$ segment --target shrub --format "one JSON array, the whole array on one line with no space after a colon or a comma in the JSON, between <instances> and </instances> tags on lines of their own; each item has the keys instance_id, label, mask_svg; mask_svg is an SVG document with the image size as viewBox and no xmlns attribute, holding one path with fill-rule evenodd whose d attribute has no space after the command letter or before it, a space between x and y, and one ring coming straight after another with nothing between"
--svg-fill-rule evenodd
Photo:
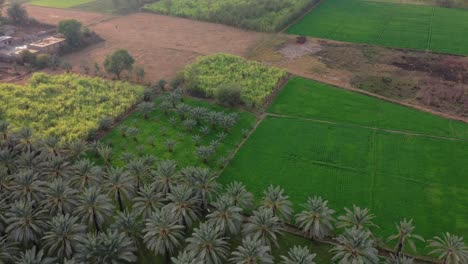
<instances>
[{"instance_id":1,"label":"shrub","mask_svg":"<svg viewBox=\"0 0 468 264\"><path fill-rule=\"evenodd\" d=\"M103 118L99 121L99 129L105 131L109 130L112 126L113 122L113 119L110 117L107 116Z\"/></svg>"},{"instance_id":2,"label":"shrub","mask_svg":"<svg viewBox=\"0 0 468 264\"><path fill-rule=\"evenodd\" d=\"M232 107L237 106L242 104L241 95L241 88L239 85L232 83L228 84L223 84L218 87L218 89L216 93L216 98L219 104Z\"/></svg>"},{"instance_id":3,"label":"shrub","mask_svg":"<svg viewBox=\"0 0 468 264\"><path fill-rule=\"evenodd\" d=\"M48 66L50 59L50 55L46 54L39 54L38 56L37 54L34 64L35 66L40 69L45 68Z\"/></svg>"}]
</instances>

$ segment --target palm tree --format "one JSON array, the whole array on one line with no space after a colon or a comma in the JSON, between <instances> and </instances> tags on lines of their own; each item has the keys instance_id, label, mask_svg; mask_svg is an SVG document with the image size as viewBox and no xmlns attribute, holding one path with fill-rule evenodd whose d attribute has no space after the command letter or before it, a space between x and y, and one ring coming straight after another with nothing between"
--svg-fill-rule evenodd
<instances>
[{"instance_id":1,"label":"palm tree","mask_svg":"<svg viewBox=\"0 0 468 264\"><path fill-rule=\"evenodd\" d=\"M283 224L280 218L274 216L271 210L264 208L260 208L260 209L253 211L253 215L248 218L248 222L243 225L242 233L244 237L245 236L251 235L256 239L261 241L265 245L269 245L274 244L278 246L277 242L278 238L283 232Z\"/></svg>"},{"instance_id":2,"label":"palm tree","mask_svg":"<svg viewBox=\"0 0 468 264\"><path fill-rule=\"evenodd\" d=\"M41 175L46 177L50 180L53 180L58 178L67 179L72 175L73 175L73 168L70 163L67 159L61 156L52 156L47 159L44 163L41 169Z\"/></svg>"},{"instance_id":3,"label":"palm tree","mask_svg":"<svg viewBox=\"0 0 468 264\"><path fill-rule=\"evenodd\" d=\"M44 188L45 199L40 203L44 208L48 210L49 214L52 216L59 214L64 215L68 213L72 213L72 209L75 204L76 195L77 191L73 189L68 187L68 183L59 178L55 180L49 184Z\"/></svg>"},{"instance_id":4,"label":"palm tree","mask_svg":"<svg viewBox=\"0 0 468 264\"><path fill-rule=\"evenodd\" d=\"M287 256L281 256L282 260L283 259L281 263L284 264L315 264L314 259L316 256L316 254L311 253L308 248L304 246L304 247L295 246L289 250Z\"/></svg>"},{"instance_id":5,"label":"palm tree","mask_svg":"<svg viewBox=\"0 0 468 264\"><path fill-rule=\"evenodd\" d=\"M30 127L25 127L16 132L15 135L17 142L16 148L23 152L31 152L33 149L34 144L33 141L34 140L33 135L33 131Z\"/></svg>"},{"instance_id":6,"label":"palm tree","mask_svg":"<svg viewBox=\"0 0 468 264\"><path fill-rule=\"evenodd\" d=\"M155 178L154 180L155 184L159 187L160 191L166 194L171 193L173 188L176 184L180 183L180 176L177 170L177 165L175 161L169 160L164 160L158 163L157 168L153 173Z\"/></svg>"},{"instance_id":7,"label":"palm tree","mask_svg":"<svg viewBox=\"0 0 468 264\"><path fill-rule=\"evenodd\" d=\"M208 169L204 168L192 168L188 170L192 172L188 174L186 169L184 175L189 183L194 189L196 194L199 198L201 205L202 210L207 211L208 203L211 198L220 185L217 182L217 175Z\"/></svg>"},{"instance_id":8,"label":"palm tree","mask_svg":"<svg viewBox=\"0 0 468 264\"><path fill-rule=\"evenodd\" d=\"M7 121L3 120L0 120L0 137L1 141L6 141L8 138L10 131L10 125Z\"/></svg>"},{"instance_id":9,"label":"palm tree","mask_svg":"<svg viewBox=\"0 0 468 264\"><path fill-rule=\"evenodd\" d=\"M166 263L170 263L170 258L180 245L184 238L183 230L184 226L178 224L177 220L172 212L166 207L160 210L156 209L146 221L146 226L143 231L144 233L144 241L148 249L152 250L156 254L160 254L166 257Z\"/></svg>"},{"instance_id":10,"label":"palm tree","mask_svg":"<svg viewBox=\"0 0 468 264\"><path fill-rule=\"evenodd\" d=\"M371 232L364 229L353 226L353 227L344 231L344 233L337 237L336 240L338 242L331 250L334 254L332 260L339 264L357 263L368 264L379 264L378 250L373 246L374 242L371 238L372 235Z\"/></svg>"},{"instance_id":11,"label":"palm tree","mask_svg":"<svg viewBox=\"0 0 468 264\"><path fill-rule=\"evenodd\" d=\"M468 247L464 245L463 237L456 236L449 233L446 233L441 236L443 237L436 236L433 240L429 240L429 247L434 248L429 254L437 255L438 259L442 260L442 264L459 264L468 263Z\"/></svg>"},{"instance_id":12,"label":"palm tree","mask_svg":"<svg viewBox=\"0 0 468 264\"><path fill-rule=\"evenodd\" d=\"M230 234L232 235L236 235L239 233L242 222L243 221L242 210L241 208L231 205L228 196L222 196L213 204L214 208L211 213L207 215L208 222L214 225L219 227L224 235Z\"/></svg>"},{"instance_id":13,"label":"palm tree","mask_svg":"<svg viewBox=\"0 0 468 264\"><path fill-rule=\"evenodd\" d=\"M35 172L39 172L40 169L43 165L45 161L45 155L40 154L39 152L33 151L28 151L26 152L20 152L19 156L17 157L15 161L18 169L21 170L30 170Z\"/></svg>"},{"instance_id":14,"label":"palm tree","mask_svg":"<svg viewBox=\"0 0 468 264\"><path fill-rule=\"evenodd\" d=\"M118 202L120 211L124 211L123 197L129 198L131 194L131 189L133 185L133 180L129 173L128 173L121 168L110 167L107 171L105 175L104 188L108 190L108 193L113 195L116 201Z\"/></svg>"},{"instance_id":15,"label":"palm tree","mask_svg":"<svg viewBox=\"0 0 468 264\"><path fill-rule=\"evenodd\" d=\"M324 200L320 197L309 197L306 203L301 206L305 209L302 212L296 215L296 222L303 231L309 238L318 239L322 239L330 234L333 230L333 222L335 221L332 215L336 212L328 207L328 201Z\"/></svg>"},{"instance_id":16,"label":"palm tree","mask_svg":"<svg viewBox=\"0 0 468 264\"><path fill-rule=\"evenodd\" d=\"M128 171L132 176L132 178L136 179L135 189L137 192L140 188L141 183L143 179L147 178L150 172L150 168L145 162L143 159L135 159L131 161L126 165L127 172Z\"/></svg>"},{"instance_id":17,"label":"palm tree","mask_svg":"<svg viewBox=\"0 0 468 264\"><path fill-rule=\"evenodd\" d=\"M262 206L271 210L274 216L279 216L288 221L292 213L292 204L289 200L289 198L287 195L283 195L284 191L279 186L275 187L271 185L264 193L264 197L263 199Z\"/></svg>"},{"instance_id":18,"label":"palm tree","mask_svg":"<svg viewBox=\"0 0 468 264\"><path fill-rule=\"evenodd\" d=\"M15 244L8 241L6 236L4 237L0 237L0 264L11 263L13 260L18 250L18 249Z\"/></svg>"},{"instance_id":19,"label":"palm tree","mask_svg":"<svg viewBox=\"0 0 468 264\"><path fill-rule=\"evenodd\" d=\"M171 193L167 193L167 198L169 202L167 206L175 216L179 223L185 226L186 230L191 227L194 220L198 220L198 216L200 210L198 206L199 204L199 200L194 194L193 189L188 186L184 185L180 185L173 188Z\"/></svg>"},{"instance_id":20,"label":"palm tree","mask_svg":"<svg viewBox=\"0 0 468 264\"><path fill-rule=\"evenodd\" d=\"M117 230L107 230L107 233L101 233L97 235L93 234L87 234L82 240L80 244L79 255L80 259L86 263L113 264L118 264L131 263L137 260L135 253L137 250L133 241L123 233L118 233Z\"/></svg>"},{"instance_id":21,"label":"palm tree","mask_svg":"<svg viewBox=\"0 0 468 264\"><path fill-rule=\"evenodd\" d=\"M413 233L414 228L415 228L412 223L413 220L408 221L404 218L396 227L398 231L398 233L389 237L389 240L398 240L398 241L395 248L395 253L396 257L400 257L402 251L404 247L406 242L409 244L413 251L416 251L416 246L413 240L414 239L420 240L420 241L424 242L424 240L421 236L414 234Z\"/></svg>"},{"instance_id":22,"label":"palm tree","mask_svg":"<svg viewBox=\"0 0 468 264\"><path fill-rule=\"evenodd\" d=\"M178 257L172 257L171 260L173 264L203 264L205 263L196 257L194 252L190 252L184 251L177 256Z\"/></svg>"},{"instance_id":23,"label":"palm tree","mask_svg":"<svg viewBox=\"0 0 468 264\"><path fill-rule=\"evenodd\" d=\"M20 253L20 257L16 258L15 264L55 264L56 262L56 258L48 257L45 256L43 250L41 250L37 252L36 247L33 247L33 248Z\"/></svg>"},{"instance_id":24,"label":"palm tree","mask_svg":"<svg viewBox=\"0 0 468 264\"><path fill-rule=\"evenodd\" d=\"M85 234L86 227L80 223L78 217L67 215L59 215L51 219L49 226L49 231L47 231L42 239L44 242L44 246L48 251L49 255L53 255L57 257L62 260L65 258L71 258L76 251L79 244L80 238Z\"/></svg>"},{"instance_id":25,"label":"palm tree","mask_svg":"<svg viewBox=\"0 0 468 264\"><path fill-rule=\"evenodd\" d=\"M13 199L24 199L28 200L41 201L43 196L43 190L44 182L39 180L39 175L31 170L23 170L12 176L13 181L11 187Z\"/></svg>"},{"instance_id":26,"label":"palm tree","mask_svg":"<svg viewBox=\"0 0 468 264\"><path fill-rule=\"evenodd\" d=\"M81 157L86 154L86 153L90 148L87 142L82 140L74 140L68 144L68 148L73 159Z\"/></svg>"},{"instance_id":27,"label":"palm tree","mask_svg":"<svg viewBox=\"0 0 468 264\"><path fill-rule=\"evenodd\" d=\"M117 212L114 218L114 223L109 228L114 229L124 233L131 238L136 242L141 238L141 231L143 228L143 224L142 220L137 212L133 211L125 211L121 212Z\"/></svg>"},{"instance_id":28,"label":"palm tree","mask_svg":"<svg viewBox=\"0 0 468 264\"><path fill-rule=\"evenodd\" d=\"M100 255L101 253L100 249L101 245L100 236L97 235L99 234L93 233L86 233L80 240L79 247L76 256L79 261L86 263L100 263Z\"/></svg>"},{"instance_id":29,"label":"palm tree","mask_svg":"<svg viewBox=\"0 0 468 264\"><path fill-rule=\"evenodd\" d=\"M221 230L217 227L207 223L201 223L198 228L195 228L192 236L186 239L187 244L186 251L192 252L206 264L220 264L227 257L229 250L229 243L227 242L227 238L222 236Z\"/></svg>"},{"instance_id":30,"label":"palm tree","mask_svg":"<svg viewBox=\"0 0 468 264\"><path fill-rule=\"evenodd\" d=\"M62 153L62 148L60 142L60 138L55 136L50 136L39 142L39 149L49 157L53 157L60 156Z\"/></svg>"},{"instance_id":31,"label":"palm tree","mask_svg":"<svg viewBox=\"0 0 468 264\"><path fill-rule=\"evenodd\" d=\"M344 208L346 212L346 214L338 217L338 221L337 226L339 228L348 228L355 227L358 229L362 229L372 227L379 227L372 222L372 220L376 217L368 211L370 210L366 208L362 209L361 208L354 205L353 206L353 211L347 208Z\"/></svg>"},{"instance_id":32,"label":"palm tree","mask_svg":"<svg viewBox=\"0 0 468 264\"><path fill-rule=\"evenodd\" d=\"M87 159L82 159L75 163L74 168L74 172L73 177L71 177L70 183L73 187L81 189L86 188L100 184L100 178L102 171L100 167L95 165L93 162Z\"/></svg>"},{"instance_id":33,"label":"palm tree","mask_svg":"<svg viewBox=\"0 0 468 264\"><path fill-rule=\"evenodd\" d=\"M146 184L137 192L137 196L133 198L133 206L134 210L137 214L141 215L145 218L149 217L153 211L163 206L163 202L164 200L161 193L156 192L156 188L154 184Z\"/></svg>"},{"instance_id":34,"label":"palm tree","mask_svg":"<svg viewBox=\"0 0 468 264\"><path fill-rule=\"evenodd\" d=\"M11 240L17 242L27 245L31 242L37 242L45 229L46 225L44 218L46 211L43 209L33 207L33 202L26 200L20 200L13 203L10 208L5 214L5 219L8 226L7 226L5 231L8 235Z\"/></svg>"},{"instance_id":35,"label":"palm tree","mask_svg":"<svg viewBox=\"0 0 468 264\"><path fill-rule=\"evenodd\" d=\"M225 194L226 193L230 199L231 203L235 206L237 206L244 209L244 210L253 208L253 203L254 197L252 193L248 192L243 184L235 181L229 184L228 183Z\"/></svg>"},{"instance_id":36,"label":"palm tree","mask_svg":"<svg viewBox=\"0 0 468 264\"><path fill-rule=\"evenodd\" d=\"M104 166L107 167L109 166L112 158L113 151L111 147L107 146L102 146L98 148L97 151L102 159L104 163Z\"/></svg>"},{"instance_id":37,"label":"palm tree","mask_svg":"<svg viewBox=\"0 0 468 264\"><path fill-rule=\"evenodd\" d=\"M144 119L148 119L149 116L148 116L154 109L154 103L150 102L142 102L137 106L137 110L141 112L143 115Z\"/></svg>"},{"instance_id":38,"label":"palm tree","mask_svg":"<svg viewBox=\"0 0 468 264\"><path fill-rule=\"evenodd\" d=\"M414 259L410 258L407 257L402 255L398 257L392 254L390 258L386 260L385 264L412 264L414 263Z\"/></svg>"},{"instance_id":39,"label":"palm tree","mask_svg":"<svg viewBox=\"0 0 468 264\"><path fill-rule=\"evenodd\" d=\"M248 236L242 240L242 245L238 246L236 250L231 253L232 257L230 258L230 262L234 264L268 264L273 263L273 257L271 254L271 248L263 244L258 240L250 236Z\"/></svg>"},{"instance_id":40,"label":"palm tree","mask_svg":"<svg viewBox=\"0 0 468 264\"><path fill-rule=\"evenodd\" d=\"M91 188L84 189L82 193L78 198L78 206L76 209L76 214L81 217L83 221L87 221L89 226L94 225L96 232L100 232L102 223L104 222L105 217L108 217L112 215L114 207L113 207L111 199L106 195L102 193L100 188L90 187Z\"/></svg>"}]
</instances>

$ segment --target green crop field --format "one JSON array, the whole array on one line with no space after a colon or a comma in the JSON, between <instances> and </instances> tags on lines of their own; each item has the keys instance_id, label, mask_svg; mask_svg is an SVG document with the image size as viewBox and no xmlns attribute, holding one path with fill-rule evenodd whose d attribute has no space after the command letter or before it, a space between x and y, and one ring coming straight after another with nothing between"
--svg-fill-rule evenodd
<instances>
[{"instance_id":1,"label":"green crop field","mask_svg":"<svg viewBox=\"0 0 468 264\"><path fill-rule=\"evenodd\" d=\"M87 3L94 1L92 0L34 0L28 3L32 5L51 7L60 8L68 8Z\"/></svg>"},{"instance_id":2,"label":"green crop field","mask_svg":"<svg viewBox=\"0 0 468 264\"><path fill-rule=\"evenodd\" d=\"M326 0L298 22L289 28L287 32L293 34L304 35L350 42L378 45L400 48L406 48L456 54L468 54L468 35L465 34L467 27L464 23L468 18L468 10L452 9L430 6L385 3L360 0Z\"/></svg>"},{"instance_id":3,"label":"green crop field","mask_svg":"<svg viewBox=\"0 0 468 264\"><path fill-rule=\"evenodd\" d=\"M341 213L343 207L350 207L354 204L370 208L377 217L375 221L381 228L374 230L378 236L385 238L394 231L395 223L404 218L413 218L417 233L429 238L446 231L468 237L468 184L466 180L468 168L468 144L466 137L468 125L454 122L396 105L388 104L379 100L299 78L293 78L282 91L268 110L269 114L237 154L220 178L224 184L235 180L243 182L259 197L270 184L283 186L297 208L308 196L319 195L330 201L330 206ZM461 136L465 138L455 139L441 138L436 136ZM445 125L453 130L435 129L439 125ZM408 134L404 131L416 131L425 135ZM427 250L420 248L422 254ZM392 131L384 130L389 127Z\"/></svg>"}]
</instances>

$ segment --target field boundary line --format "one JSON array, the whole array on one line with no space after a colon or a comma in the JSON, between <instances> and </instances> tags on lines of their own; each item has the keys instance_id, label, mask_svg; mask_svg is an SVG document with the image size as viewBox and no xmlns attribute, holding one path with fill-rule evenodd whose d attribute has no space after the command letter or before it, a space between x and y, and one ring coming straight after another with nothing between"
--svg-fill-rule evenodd
<instances>
[{"instance_id":1,"label":"field boundary line","mask_svg":"<svg viewBox=\"0 0 468 264\"><path fill-rule=\"evenodd\" d=\"M310 118L294 116L280 114L268 113L265 115L274 117L285 118L295 119L314 122L319 123L323 123L335 125L340 125L345 126L362 128L367 129L387 132L397 134L412 136L426 137L430 138L455 141L467 142L468 140L459 138L455 138L439 136L413 132L407 131L396 130L374 127L366 126L350 123L343 123L325 120Z\"/></svg>"},{"instance_id":2,"label":"field boundary line","mask_svg":"<svg viewBox=\"0 0 468 264\"><path fill-rule=\"evenodd\" d=\"M389 14L388 18L384 21L383 25L383 29L380 33L376 40L377 43L382 37L387 30L387 28L392 19L394 15L394 13L395 11L391 12L389 12Z\"/></svg>"},{"instance_id":3,"label":"field boundary line","mask_svg":"<svg viewBox=\"0 0 468 264\"><path fill-rule=\"evenodd\" d=\"M432 10L431 18L430 20L428 34L428 39L426 49L426 51L431 51L432 38L433 28L433 22L435 14L435 7L433 7Z\"/></svg>"},{"instance_id":4,"label":"field boundary line","mask_svg":"<svg viewBox=\"0 0 468 264\"><path fill-rule=\"evenodd\" d=\"M290 23L283 27L284 28L277 33L283 33L292 26L301 20L313 10L321 4L327 0L320 0L314 4L309 8L308 8L297 18Z\"/></svg>"}]
</instances>

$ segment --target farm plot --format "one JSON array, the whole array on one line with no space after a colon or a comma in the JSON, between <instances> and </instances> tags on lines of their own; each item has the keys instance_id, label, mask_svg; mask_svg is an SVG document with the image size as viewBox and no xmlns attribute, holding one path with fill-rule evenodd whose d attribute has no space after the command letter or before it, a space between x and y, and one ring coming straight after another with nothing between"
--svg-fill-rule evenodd
<instances>
[{"instance_id":1,"label":"farm plot","mask_svg":"<svg viewBox=\"0 0 468 264\"><path fill-rule=\"evenodd\" d=\"M428 50L445 53L462 54L468 54L468 38L464 33L467 27L462 23L468 19L468 11L464 10L425 6L384 3L360 0L327 0L294 25L288 29L288 33L352 42L386 46L390 47Z\"/></svg>"},{"instance_id":2,"label":"farm plot","mask_svg":"<svg viewBox=\"0 0 468 264\"><path fill-rule=\"evenodd\" d=\"M404 218L413 219L416 226L416 232L428 238L445 231L456 233L464 236L468 236L468 185L466 179L468 148L468 142L463 139L455 140L408 134L404 132L388 131L351 124L354 119L357 124L374 120L361 118L372 112L371 108L365 109L354 108L366 105L352 102L360 98L341 90L334 90L335 94L326 93L326 89L314 82L304 83L317 97L313 98L303 93L294 93L295 89L304 90L293 80L284 89L268 111L276 114L269 114L240 150L220 177L222 182L243 181L258 197L270 184L283 186L297 208L308 196L319 195L329 200L331 207L342 213L342 208L356 205L370 208L377 217L375 222L381 227L374 232L380 237L385 238L394 231L395 223ZM386 121L391 125L393 120L404 118L408 124L423 116L407 109L389 105ZM343 92L342 98L348 97L348 103L333 98ZM404 129L404 122L396 122L398 128ZM305 109L307 115L301 115L298 109ZM324 121L318 121L308 117L319 117ZM468 125L461 124L460 128L468 129ZM328 98L326 104L321 98ZM421 253L426 249L420 249Z\"/></svg>"},{"instance_id":3,"label":"farm plot","mask_svg":"<svg viewBox=\"0 0 468 264\"><path fill-rule=\"evenodd\" d=\"M67 1L61 0L34 0L28 3L32 5L59 8L68 8L87 3L94 1L92 0L65 0Z\"/></svg>"}]
</instances>

